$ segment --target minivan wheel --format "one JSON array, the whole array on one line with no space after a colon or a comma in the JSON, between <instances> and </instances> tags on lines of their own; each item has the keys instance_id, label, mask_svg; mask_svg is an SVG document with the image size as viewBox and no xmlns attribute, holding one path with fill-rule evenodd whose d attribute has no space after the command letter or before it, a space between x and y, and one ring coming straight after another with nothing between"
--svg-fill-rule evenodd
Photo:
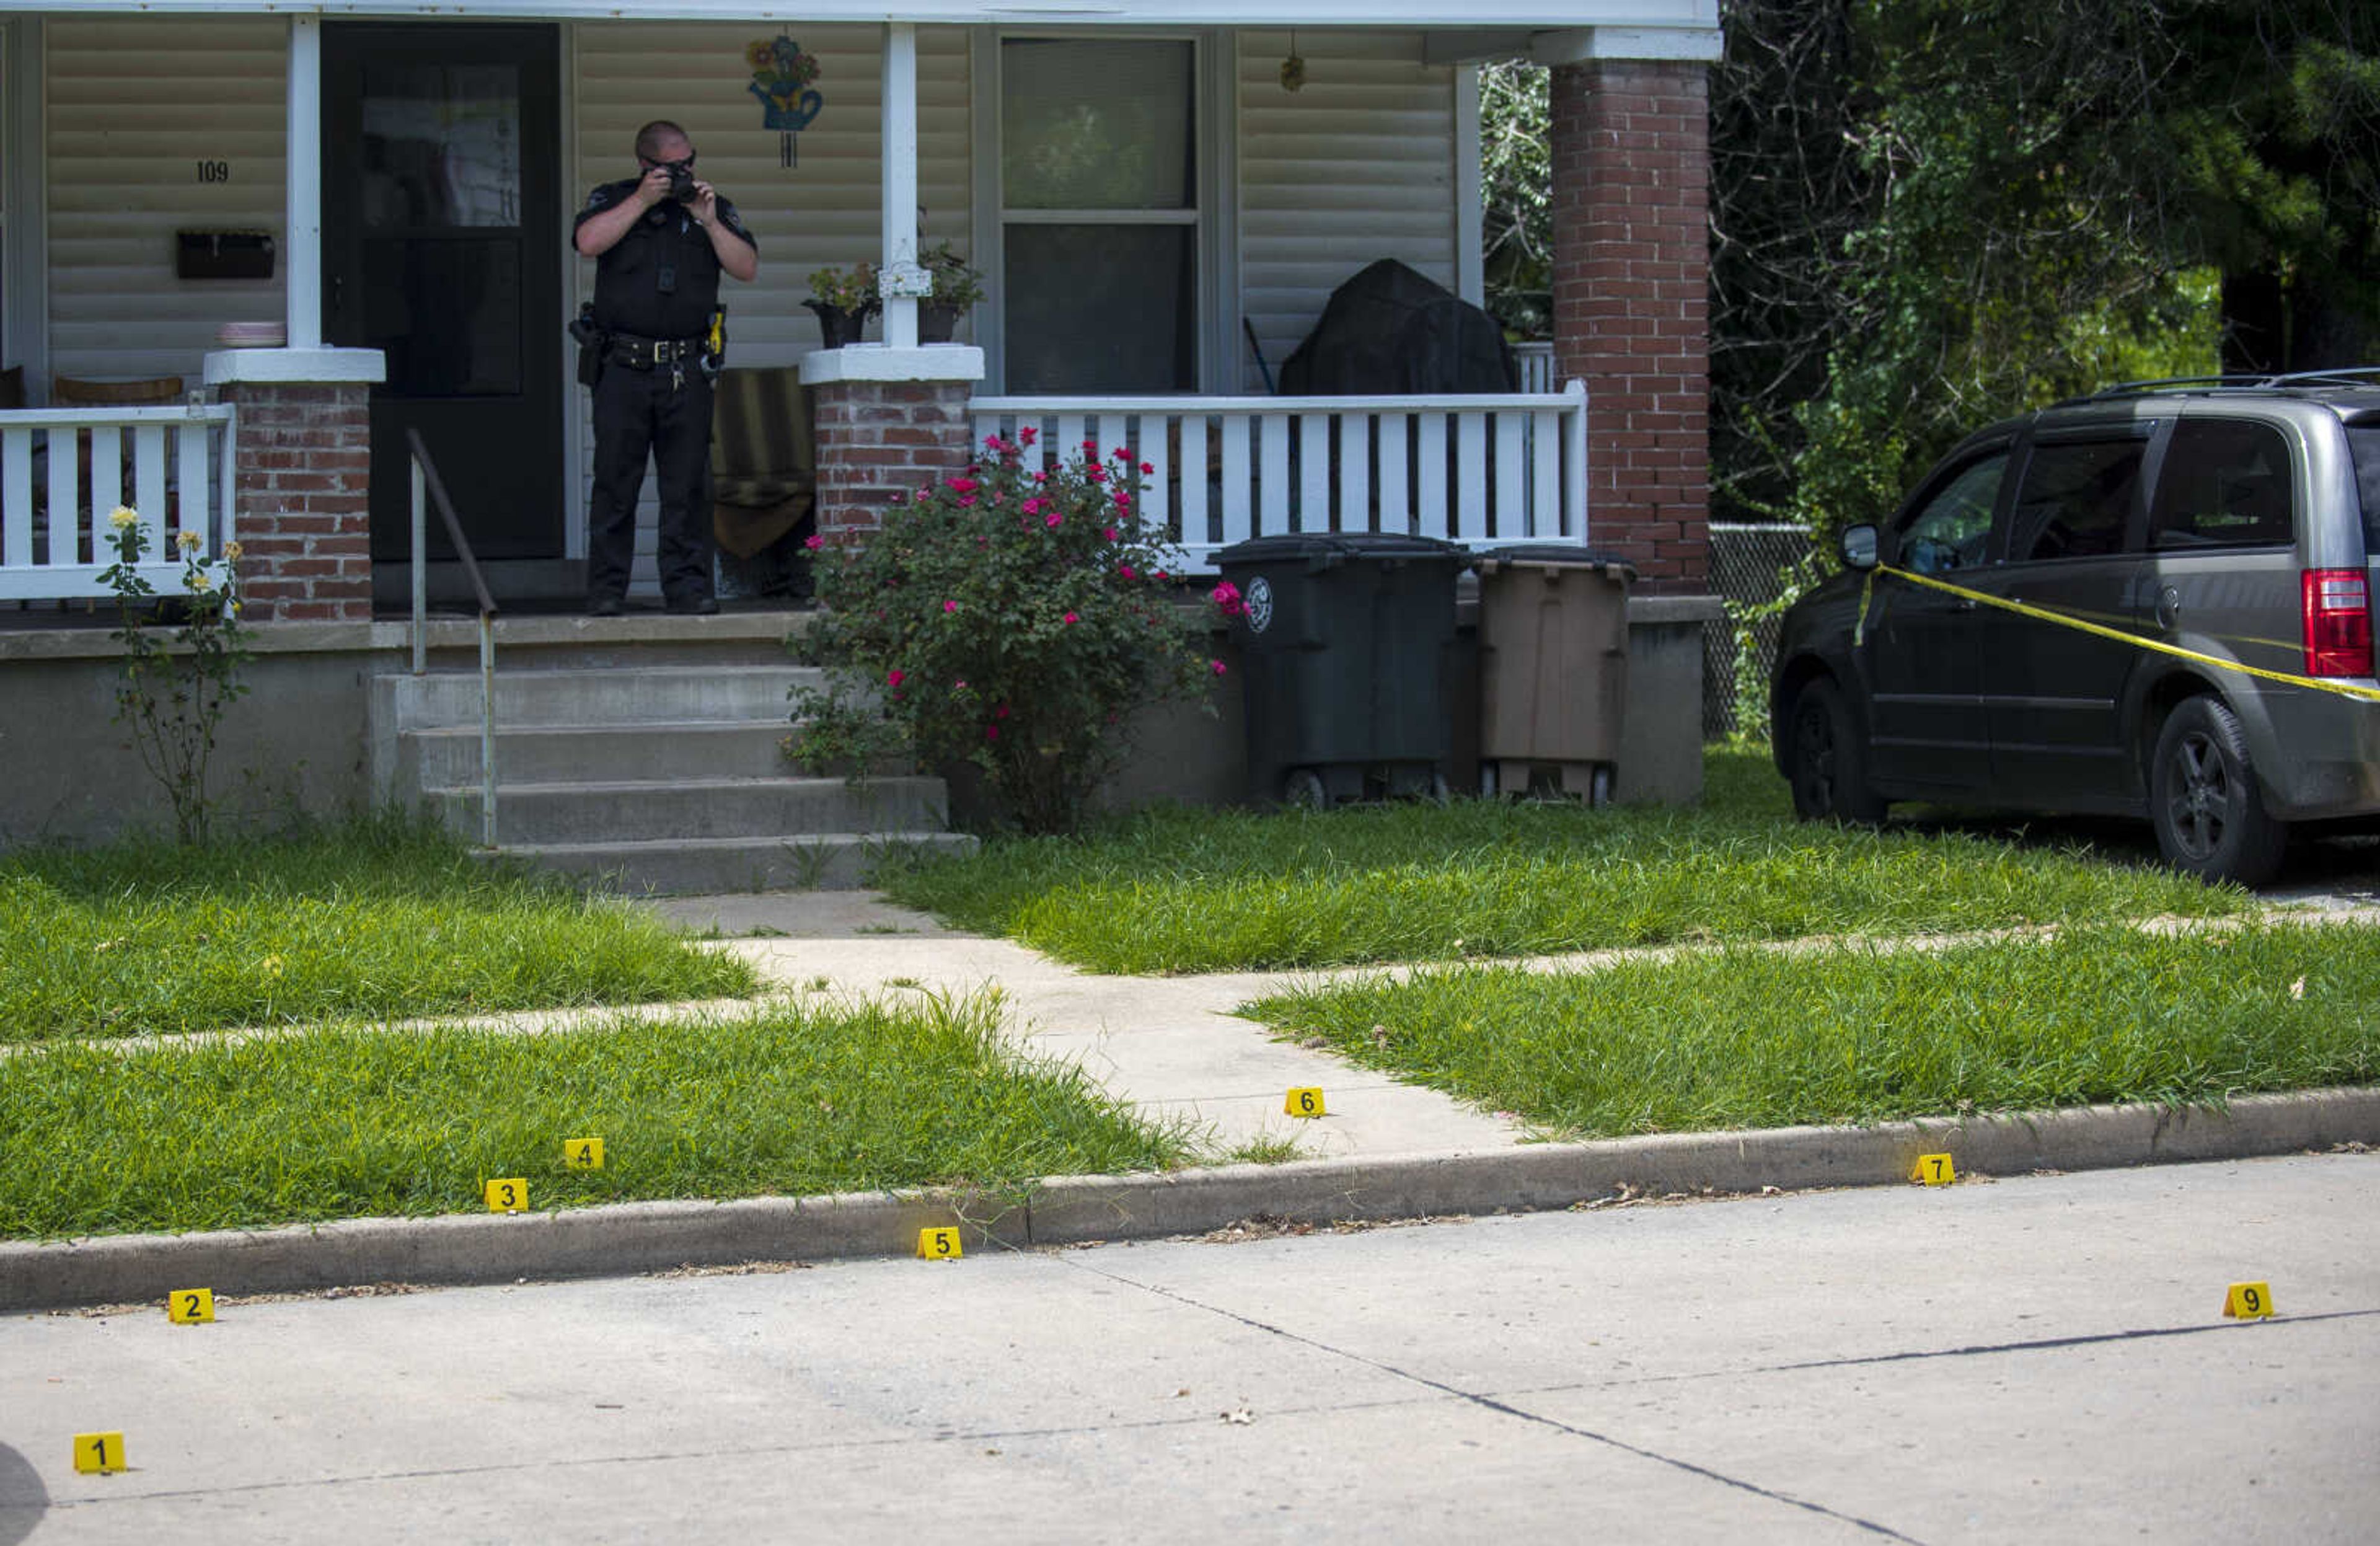
<instances>
[{"instance_id":1,"label":"minivan wheel","mask_svg":"<svg viewBox=\"0 0 2380 1546\"><path fill-rule=\"evenodd\" d=\"M2160 730L2151 766L2151 814L2161 849L2168 864L2210 881L2228 880L2252 886L2267 881L2277 871L2287 845L2287 825L2266 813L2238 717L2223 703L2209 695L2190 698L2174 710Z\"/></svg>"},{"instance_id":2,"label":"minivan wheel","mask_svg":"<svg viewBox=\"0 0 2380 1546\"><path fill-rule=\"evenodd\" d=\"M1793 806L1798 818L1870 824L1881 821L1888 806L1867 788L1864 767L1866 750L1859 742L1840 690L1831 680L1821 678L1806 683L1795 699L1789 725L1789 766Z\"/></svg>"}]
</instances>

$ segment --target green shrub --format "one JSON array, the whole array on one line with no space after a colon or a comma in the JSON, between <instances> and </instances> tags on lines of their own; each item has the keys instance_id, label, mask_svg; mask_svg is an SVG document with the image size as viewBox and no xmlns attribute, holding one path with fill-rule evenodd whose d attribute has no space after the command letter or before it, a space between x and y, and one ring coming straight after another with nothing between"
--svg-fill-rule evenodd
<instances>
[{"instance_id":1,"label":"green shrub","mask_svg":"<svg viewBox=\"0 0 2380 1546\"><path fill-rule=\"evenodd\" d=\"M796 688L792 755L810 772L903 756L937 769L965 761L979 768L1002 817L1029 834L1072 831L1092 792L1122 757L1123 716L1142 704L1195 695L1224 664L1194 650L1172 601L1182 555L1139 521L1140 469L1121 447L1101 460L1092 441L1046 470L1026 463L1035 432L1026 428L1014 442L988 436L982 459L889 508L880 530L833 542L813 538L823 615L806 639L807 652L830 670L826 689Z\"/></svg>"}]
</instances>

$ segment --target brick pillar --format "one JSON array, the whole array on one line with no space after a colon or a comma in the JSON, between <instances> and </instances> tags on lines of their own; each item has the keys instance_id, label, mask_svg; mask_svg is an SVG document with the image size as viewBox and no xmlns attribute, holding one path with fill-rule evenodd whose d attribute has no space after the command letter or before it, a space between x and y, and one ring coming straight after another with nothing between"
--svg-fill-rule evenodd
<instances>
[{"instance_id":1,"label":"brick pillar","mask_svg":"<svg viewBox=\"0 0 2380 1546\"><path fill-rule=\"evenodd\" d=\"M1707 98L1705 64L1681 61L1599 60L1557 66L1551 70L1554 346L1559 380L1584 379L1587 389L1588 530L1592 546L1625 556L1637 566L1646 591L1700 593L1707 590L1708 462Z\"/></svg>"},{"instance_id":2,"label":"brick pillar","mask_svg":"<svg viewBox=\"0 0 2380 1546\"><path fill-rule=\"evenodd\" d=\"M924 483L958 473L971 458L967 403L973 383L963 381L880 381L845 379L817 383L813 396L819 531L831 541L843 532L876 530L892 496L912 494Z\"/></svg>"},{"instance_id":3,"label":"brick pillar","mask_svg":"<svg viewBox=\"0 0 2380 1546\"><path fill-rule=\"evenodd\" d=\"M298 383L234 381L220 385L220 397L238 409L236 457L237 536L244 552L238 566L249 621L369 621L371 615L371 567L368 510L370 466L369 383Z\"/></svg>"}]
</instances>

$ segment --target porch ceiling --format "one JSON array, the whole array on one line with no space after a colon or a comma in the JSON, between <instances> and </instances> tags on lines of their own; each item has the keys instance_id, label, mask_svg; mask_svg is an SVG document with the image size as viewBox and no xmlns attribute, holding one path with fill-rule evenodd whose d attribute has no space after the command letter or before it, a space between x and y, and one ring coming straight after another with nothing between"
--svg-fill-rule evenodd
<instances>
[{"instance_id":1,"label":"porch ceiling","mask_svg":"<svg viewBox=\"0 0 2380 1546\"><path fill-rule=\"evenodd\" d=\"M758 5L737 0L337 0L314 6L285 0L56 0L47 5L0 2L0 14L79 13L317 15L327 18L420 17L425 18L733 20L786 24L857 21L1026 26L1237 26L1511 28L1569 31L1585 29L1713 31L1718 27L1718 0L1474 0L1457 8L1441 0L805 0L797 6Z\"/></svg>"}]
</instances>

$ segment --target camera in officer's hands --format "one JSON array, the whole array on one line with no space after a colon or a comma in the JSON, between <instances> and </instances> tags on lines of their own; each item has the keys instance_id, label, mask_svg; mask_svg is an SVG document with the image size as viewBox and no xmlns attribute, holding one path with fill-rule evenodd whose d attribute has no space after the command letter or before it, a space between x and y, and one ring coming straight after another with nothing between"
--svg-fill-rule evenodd
<instances>
[{"instance_id":1,"label":"camera in officer's hands","mask_svg":"<svg viewBox=\"0 0 2380 1546\"><path fill-rule=\"evenodd\" d=\"M690 166L685 162L662 164L669 178L668 197L682 202L691 201L696 194L696 179Z\"/></svg>"}]
</instances>

